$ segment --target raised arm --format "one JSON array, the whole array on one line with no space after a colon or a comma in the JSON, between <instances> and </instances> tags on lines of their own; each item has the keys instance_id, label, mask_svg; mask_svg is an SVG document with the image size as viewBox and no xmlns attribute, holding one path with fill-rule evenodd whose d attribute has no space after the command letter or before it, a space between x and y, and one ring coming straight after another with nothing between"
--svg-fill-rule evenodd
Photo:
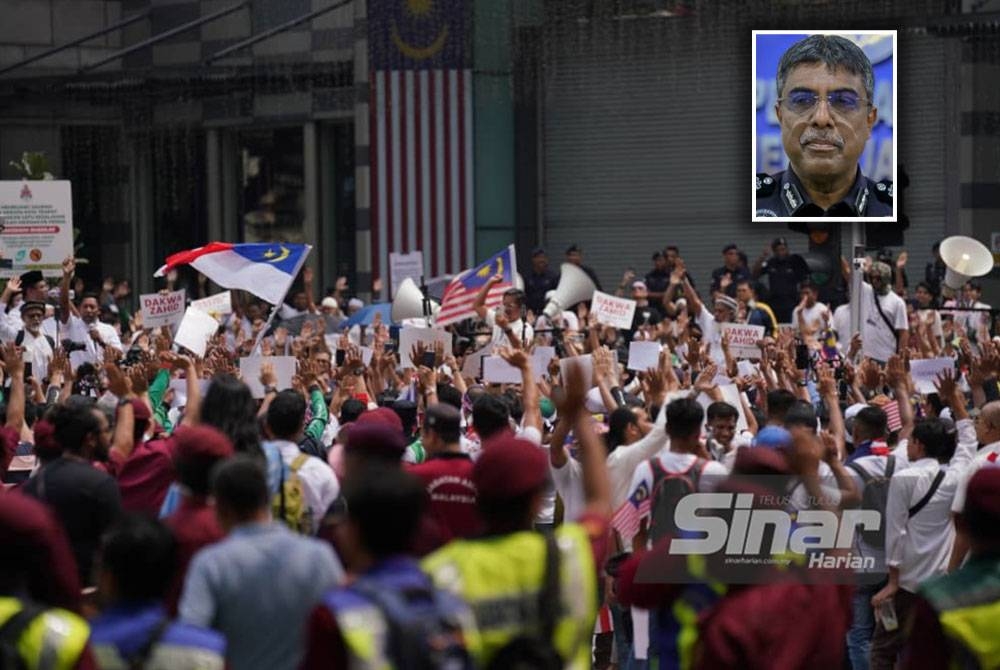
<instances>
[{"instance_id":1,"label":"raised arm","mask_svg":"<svg viewBox=\"0 0 1000 670\"><path fill-rule=\"evenodd\" d=\"M502 281L503 277L501 274L496 274L488 279L486 283L482 287L476 297L473 307L477 315L482 319L486 319L488 310L486 306L486 300L489 293L493 286Z\"/></svg>"},{"instance_id":2,"label":"raised arm","mask_svg":"<svg viewBox=\"0 0 1000 670\"><path fill-rule=\"evenodd\" d=\"M530 359L524 350L504 347L498 350L498 354L511 365L519 369L522 377L522 400L524 411L522 423L524 427L534 427L541 435L543 431L542 416L541 416L539 395Z\"/></svg>"},{"instance_id":3,"label":"raised arm","mask_svg":"<svg viewBox=\"0 0 1000 670\"><path fill-rule=\"evenodd\" d=\"M60 285L59 314L59 321L64 324L68 323L71 315L70 287L73 275L75 271L75 258L69 255L62 263L62 277Z\"/></svg>"},{"instance_id":4,"label":"raised arm","mask_svg":"<svg viewBox=\"0 0 1000 670\"><path fill-rule=\"evenodd\" d=\"M611 514L611 490L606 463L606 451L593 429L592 421L585 410L584 401L586 387L582 368L578 365L571 365L567 371L564 389L565 393L558 407L559 414L572 421L574 432L580 446L580 460L583 472L583 486L587 512L606 517Z\"/></svg>"},{"instance_id":5,"label":"raised arm","mask_svg":"<svg viewBox=\"0 0 1000 670\"><path fill-rule=\"evenodd\" d=\"M4 344L0 350L7 373L11 381L10 392L7 400L6 421L6 426L15 430L20 437L25 416L25 386L24 373L23 350L12 343Z\"/></svg>"}]
</instances>

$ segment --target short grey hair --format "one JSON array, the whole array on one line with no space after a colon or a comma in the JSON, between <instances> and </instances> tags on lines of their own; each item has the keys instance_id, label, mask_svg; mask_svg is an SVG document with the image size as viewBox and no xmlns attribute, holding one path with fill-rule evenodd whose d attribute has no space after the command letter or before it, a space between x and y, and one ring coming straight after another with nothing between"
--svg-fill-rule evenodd
<instances>
[{"instance_id":1,"label":"short grey hair","mask_svg":"<svg viewBox=\"0 0 1000 670\"><path fill-rule=\"evenodd\" d=\"M808 37L792 45L782 56L779 62L776 80L778 97L782 96L782 92L789 73L797 66L804 63L822 63L832 69L839 67L861 77L864 83L866 98L871 106L874 101L874 75L870 60L855 43L841 36L816 34Z\"/></svg>"}]
</instances>

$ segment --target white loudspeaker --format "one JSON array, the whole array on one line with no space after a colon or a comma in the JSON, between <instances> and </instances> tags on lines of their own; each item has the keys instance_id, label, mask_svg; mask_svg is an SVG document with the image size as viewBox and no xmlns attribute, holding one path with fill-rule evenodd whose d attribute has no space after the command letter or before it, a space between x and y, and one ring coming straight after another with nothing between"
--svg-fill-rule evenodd
<instances>
[{"instance_id":1,"label":"white loudspeaker","mask_svg":"<svg viewBox=\"0 0 1000 670\"><path fill-rule=\"evenodd\" d=\"M986 275L993 269L994 263L993 255L986 246L971 237L959 236L951 236L942 241L939 250L942 259L947 269L943 284L943 292L947 295L952 295L958 290L971 278Z\"/></svg>"},{"instance_id":2,"label":"white loudspeaker","mask_svg":"<svg viewBox=\"0 0 1000 670\"><path fill-rule=\"evenodd\" d=\"M563 263L560 269L561 274L559 285L548 300L544 313L549 319L553 319L563 311L577 303L590 300L597 287L586 273L573 264Z\"/></svg>"},{"instance_id":3,"label":"white loudspeaker","mask_svg":"<svg viewBox=\"0 0 1000 670\"><path fill-rule=\"evenodd\" d=\"M399 323L407 319L419 319L424 317L423 304L423 295L416 283L410 278L405 278L397 289L396 296L393 300L391 310L391 315L393 323ZM431 301L432 316L441 307L435 302Z\"/></svg>"}]
</instances>

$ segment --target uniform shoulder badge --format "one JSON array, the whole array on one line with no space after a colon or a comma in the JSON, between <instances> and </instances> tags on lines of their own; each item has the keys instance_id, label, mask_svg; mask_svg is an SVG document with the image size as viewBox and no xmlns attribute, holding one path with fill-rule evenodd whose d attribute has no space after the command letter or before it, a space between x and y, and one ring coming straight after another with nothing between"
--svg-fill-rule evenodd
<instances>
[{"instance_id":1,"label":"uniform shoulder badge","mask_svg":"<svg viewBox=\"0 0 1000 670\"><path fill-rule=\"evenodd\" d=\"M756 198L767 197L773 194L776 188L777 181L770 175L766 173L758 173L755 178Z\"/></svg>"},{"instance_id":2,"label":"uniform shoulder badge","mask_svg":"<svg viewBox=\"0 0 1000 670\"><path fill-rule=\"evenodd\" d=\"M876 183L874 188L875 194L878 200L891 205L893 201L893 193L894 189L892 180L885 179Z\"/></svg>"}]
</instances>

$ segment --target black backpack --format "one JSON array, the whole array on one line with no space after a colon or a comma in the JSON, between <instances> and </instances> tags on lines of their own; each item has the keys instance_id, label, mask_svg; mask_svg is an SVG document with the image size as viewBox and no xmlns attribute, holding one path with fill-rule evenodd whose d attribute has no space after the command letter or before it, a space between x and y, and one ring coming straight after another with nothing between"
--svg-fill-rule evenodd
<instances>
[{"instance_id":1,"label":"black backpack","mask_svg":"<svg viewBox=\"0 0 1000 670\"><path fill-rule=\"evenodd\" d=\"M863 529L859 531L862 539L870 546L878 548L884 548L885 542L885 529L886 523L885 514L890 482L895 466L895 459L894 455L887 455L886 460L884 474L880 476L872 476L855 461L846 464L862 478L864 489L863 487L860 509L875 511L879 513L881 521L878 530Z\"/></svg>"},{"instance_id":2,"label":"black backpack","mask_svg":"<svg viewBox=\"0 0 1000 670\"><path fill-rule=\"evenodd\" d=\"M473 670L474 664L463 639L461 617L467 615L467 606L450 592L430 586L405 589L388 588L363 577L351 587L365 597L380 610L387 624L389 633L387 651L394 670Z\"/></svg>"},{"instance_id":3,"label":"black backpack","mask_svg":"<svg viewBox=\"0 0 1000 670\"><path fill-rule=\"evenodd\" d=\"M485 670L561 670L564 666L563 660L554 646L553 637L561 603L561 595L559 574L560 552L555 537L549 533L545 533L546 545L545 568L542 587L539 593L538 610L540 627L535 633L526 633L517 636L497 651L486 666Z\"/></svg>"},{"instance_id":4,"label":"black backpack","mask_svg":"<svg viewBox=\"0 0 1000 670\"><path fill-rule=\"evenodd\" d=\"M699 457L683 472L669 472L664 469L659 456L649 460L654 477L651 498L651 512L648 536L653 543L666 536L677 537L679 533L675 521L675 510L678 503L684 496L697 492L700 478L709 461Z\"/></svg>"}]
</instances>

